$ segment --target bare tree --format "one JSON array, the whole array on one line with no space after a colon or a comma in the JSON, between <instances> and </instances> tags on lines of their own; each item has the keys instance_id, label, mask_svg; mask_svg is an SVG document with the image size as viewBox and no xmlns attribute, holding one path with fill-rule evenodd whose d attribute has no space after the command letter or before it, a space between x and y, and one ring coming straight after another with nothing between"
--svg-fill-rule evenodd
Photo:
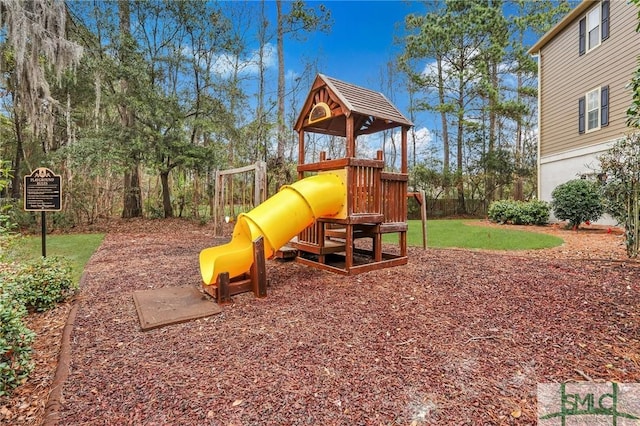
<instances>
[{"instance_id":1,"label":"bare tree","mask_svg":"<svg viewBox=\"0 0 640 426\"><path fill-rule=\"evenodd\" d=\"M278 188L284 183L286 138L285 111L285 90L284 39L287 34L300 38L304 32L310 32L315 30L328 31L329 27L330 13L322 4L317 10L313 8L307 8L304 2L300 0L292 1L290 11L287 15L282 12L282 0L276 0L277 14L277 28L276 32L277 42L278 69L277 108L277 147L275 163L276 167L276 187Z\"/></svg>"}]
</instances>

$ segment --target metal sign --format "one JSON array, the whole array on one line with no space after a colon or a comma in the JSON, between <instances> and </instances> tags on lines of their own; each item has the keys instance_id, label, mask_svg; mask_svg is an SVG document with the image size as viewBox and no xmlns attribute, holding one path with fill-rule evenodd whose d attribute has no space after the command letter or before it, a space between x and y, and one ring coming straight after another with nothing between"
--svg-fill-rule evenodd
<instances>
[{"instance_id":1,"label":"metal sign","mask_svg":"<svg viewBox=\"0 0 640 426\"><path fill-rule=\"evenodd\" d=\"M24 176L24 211L61 211L61 175L55 175L49 168L41 167L34 170L30 175Z\"/></svg>"}]
</instances>

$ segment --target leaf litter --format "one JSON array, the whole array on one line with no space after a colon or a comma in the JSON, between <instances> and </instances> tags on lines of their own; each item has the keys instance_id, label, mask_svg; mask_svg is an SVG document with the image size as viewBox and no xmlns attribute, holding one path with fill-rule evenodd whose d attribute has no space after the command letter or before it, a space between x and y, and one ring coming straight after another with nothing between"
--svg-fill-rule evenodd
<instances>
[{"instance_id":1,"label":"leaf litter","mask_svg":"<svg viewBox=\"0 0 640 426\"><path fill-rule=\"evenodd\" d=\"M87 266L71 340L70 373L61 392L60 424L318 425L536 424L536 384L540 382L599 381L640 382L639 266L625 259L621 236L604 231L565 231L555 226L542 229L566 239L563 246L548 250L504 253L450 249L409 249L409 265L345 277L305 267L293 262L268 261L269 297L257 300L251 293L236 296L220 315L142 333L130 294L137 290L170 286L199 285L198 256L200 249L219 243L210 229L187 221L117 221ZM56 363L61 330L69 310L65 304L47 315L30 319L30 327L46 331L35 345L36 373L9 398L0 398L0 421L4 424L43 424L46 403Z\"/></svg>"}]
</instances>

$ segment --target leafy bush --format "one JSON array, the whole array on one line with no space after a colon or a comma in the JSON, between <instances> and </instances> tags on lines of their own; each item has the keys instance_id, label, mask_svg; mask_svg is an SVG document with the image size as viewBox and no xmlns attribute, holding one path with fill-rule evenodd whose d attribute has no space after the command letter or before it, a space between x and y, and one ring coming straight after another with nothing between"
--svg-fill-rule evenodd
<instances>
[{"instance_id":1,"label":"leafy bush","mask_svg":"<svg viewBox=\"0 0 640 426\"><path fill-rule=\"evenodd\" d=\"M18 301L14 297L4 284L0 284L0 396L6 395L13 389L23 383L33 368L31 361L31 345L35 337L34 333L25 326L22 320L27 312L24 306Z\"/></svg>"},{"instance_id":2,"label":"leafy bush","mask_svg":"<svg viewBox=\"0 0 640 426\"><path fill-rule=\"evenodd\" d=\"M8 213L9 219L14 226L17 230L32 232L37 232L39 229L37 225L37 216L31 211L25 211L20 204L20 200L13 200L13 206Z\"/></svg>"},{"instance_id":3,"label":"leafy bush","mask_svg":"<svg viewBox=\"0 0 640 426\"><path fill-rule=\"evenodd\" d=\"M47 257L22 264L16 272L6 279L6 285L10 288L15 298L29 310L41 312L52 308L72 295L77 289L77 284L71 280L71 267L66 260L56 257Z\"/></svg>"},{"instance_id":4,"label":"leafy bush","mask_svg":"<svg viewBox=\"0 0 640 426\"><path fill-rule=\"evenodd\" d=\"M508 222L510 217L512 216L512 210L514 202L509 200L498 200L500 201L495 201L490 204L487 214L490 221L503 224Z\"/></svg>"},{"instance_id":5,"label":"leafy bush","mask_svg":"<svg viewBox=\"0 0 640 426\"><path fill-rule=\"evenodd\" d=\"M53 228L60 230L67 231L72 228L75 224L72 215L59 211L60 212L55 212L51 215Z\"/></svg>"},{"instance_id":6,"label":"leafy bush","mask_svg":"<svg viewBox=\"0 0 640 426\"><path fill-rule=\"evenodd\" d=\"M6 234L14 228L14 225L10 219L9 213L12 208L12 204L7 200L9 199L0 198L0 235ZM0 194L7 187L12 176L11 173L10 163L1 159L0 160Z\"/></svg>"},{"instance_id":7,"label":"leafy bush","mask_svg":"<svg viewBox=\"0 0 640 426\"><path fill-rule=\"evenodd\" d=\"M582 179L576 179L567 182L556 187L552 193L552 206L554 214L557 219L569 221L569 227L576 229L581 223L589 221L596 221L601 217L604 211L604 205L601 196L600 187L598 183Z\"/></svg>"},{"instance_id":8,"label":"leafy bush","mask_svg":"<svg viewBox=\"0 0 640 426\"><path fill-rule=\"evenodd\" d=\"M492 203L488 210L488 217L491 222L530 225L543 225L548 222L550 209L549 204L543 201L533 200L528 202L508 200L500 200Z\"/></svg>"},{"instance_id":9,"label":"leafy bush","mask_svg":"<svg viewBox=\"0 0 640 426\"><path fill-rule=\"evenodd\" d=\"M605 178L605 183L603 187L603 195L606 211L616 219L619 224L624 224L627 255L631 258L638 257L640 253L640 133L636 132L616 141L610 149L599 158L602 173L601 177ZM636 116L636 120L640 119L640 116ZM636 83L640 83L639 79Z\"/></svg>"},{"instance_id":10,"label":"leafy bush","mask_svg":"<svg viewBox=\"0 0 640 426\"><path fill-rule=\"evenodd\" d=\"M71 269L67 262L62 259L54 257L49 257L36 260L17 266L15 270L0 272L0 396L5 395L23 382L32 370L31 357L31 345L35 337L34 333L25 326L22 320L29 310L44 311L52 308L75 292L78 286L71 281Z\"/></svg>"}]
</instances>

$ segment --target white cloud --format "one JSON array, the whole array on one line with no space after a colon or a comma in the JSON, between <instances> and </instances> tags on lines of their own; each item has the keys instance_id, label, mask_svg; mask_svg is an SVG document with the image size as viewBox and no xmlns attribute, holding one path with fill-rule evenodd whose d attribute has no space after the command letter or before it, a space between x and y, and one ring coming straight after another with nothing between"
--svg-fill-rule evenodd
<instances>
[{"instance_id":1,"label":"white cloud","mask_svg":"<svg viewBox=\"0 0 640 426\"><path fill-rule=\"evenodd\" d=\"M260 49L255 49L250 54L245 57L239 57L230 53L223 53L215 55L211 68L211 72L223 77L228 77L237 69L241 75L255 75L259 73L259 59ZM263 48L263 61L264 67L268 69L274 67L276 63L276 48L271 44L266 44Z\"/></svg>"},{"instance_id":2,"label":"white cloud","mask_svg":"<svg viewBox=\"0 0 640 426\"><path fill-rule=\"evenodd\" d=\"M371 159L376 158L376 151L382 149L383 145L383 133L378 133L359 136L357 139L357 157ZM415 134L415 148L418 156L424 155L429 145L433 143L433 134L427 127L421 127L409 132L407 144L408 154L410 158L413 153L413 139ZM400 134L397 128L394 137L396 148L395 157L397 162L393 166L399 169L400 165ZM389 161L394 152L392 140L389 138L386 142L384 157Z\"/></svg>"},{"instance_id":3,"label":"white cloud","mask_svg":"<svg viewBox=\"0 0 640 426\"><path fill-rule=\"evenodd\" d=\"M423 153L432 142L433 140L433 136L430 130L426 127L422 127L413 130L408 136L409 150L413 149L413 141L415 136L415 148L417 154Z\"/></svg>"}]
</instances>

